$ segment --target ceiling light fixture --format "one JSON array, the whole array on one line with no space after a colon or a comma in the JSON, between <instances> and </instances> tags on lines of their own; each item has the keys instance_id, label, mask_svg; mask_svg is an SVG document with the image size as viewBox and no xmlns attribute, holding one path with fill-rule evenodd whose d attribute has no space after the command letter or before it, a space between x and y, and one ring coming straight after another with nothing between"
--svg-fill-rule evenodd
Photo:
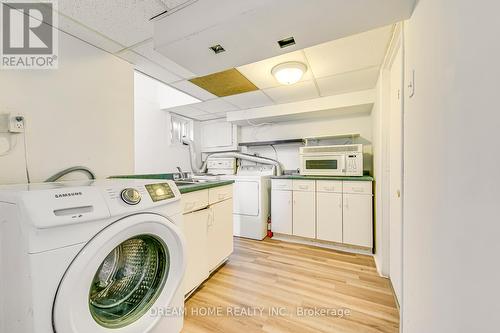
<instances>
[{"instance_id":1,"label":"ceiling light fixture","mask_svg":"<svg viewBox=\"0 0 500 333\"><path fill-rule=\"evenodd\" d=\"M307 66L303 63L299 62L287 62L276 65L272 68L271 73L276 79L280 84L290 85L298 82L302 77L307 70Z\"/></svg>"}]
</instances>

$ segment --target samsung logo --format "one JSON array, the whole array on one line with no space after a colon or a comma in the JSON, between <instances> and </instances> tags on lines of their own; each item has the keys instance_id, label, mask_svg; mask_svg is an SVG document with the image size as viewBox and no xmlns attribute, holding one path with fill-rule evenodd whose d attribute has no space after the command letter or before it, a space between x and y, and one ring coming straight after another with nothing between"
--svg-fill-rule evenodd
<instances>
[{"instance_id":1,"label":"samsung logo","mask_svg":"<svg viewBox=\"0 0 500 333\"><path fill-rule=\"evenodd\" d=\"M61 198L77 196L81 196L82 194L82 192L69 192L67 193L55 194L55 198Z\"/></svg>"}]
</instances>

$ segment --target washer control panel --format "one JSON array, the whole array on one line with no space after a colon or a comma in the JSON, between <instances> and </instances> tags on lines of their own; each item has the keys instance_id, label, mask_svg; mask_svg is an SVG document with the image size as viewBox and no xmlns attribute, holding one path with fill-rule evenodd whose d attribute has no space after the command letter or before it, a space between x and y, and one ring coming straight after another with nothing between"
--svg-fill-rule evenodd
<instances>
[{"instance_id":1,"label":"washer control panel","mask_svg":"<svg viewBox=\"0 0 500 333\"><path fill-rule=\"evenodd\" d=\"M141 200L141 195L137 189L133 188L127 188L123 190L122 190L120 194L122 200L126 203L130 205L137 205Z\"/></svg>"},{"instance_id":2,"label":"washer control panel","mask_svg":"<svg viewBox=\"0 0 500 333\"><path fill-rule=\"evenodd\" d=\"M145 187L149 194L153 202L156 202L173 198L175 197L175 195L170 186L168 183L156 183L154 184L146 184Z\"/></svg>"}]
</instances>

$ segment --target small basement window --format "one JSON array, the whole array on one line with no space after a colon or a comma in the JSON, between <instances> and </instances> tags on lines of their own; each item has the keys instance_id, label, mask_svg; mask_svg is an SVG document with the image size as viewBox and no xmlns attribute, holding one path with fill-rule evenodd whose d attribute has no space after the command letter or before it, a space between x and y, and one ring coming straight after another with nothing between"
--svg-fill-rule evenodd
<instances>
[{"instance_id":1,"label":"small basement window","mask_svg":"<svg viewBox=\"0 0 500 333\"><path fill-rule=\"evenodd\" d=\"M175 114L171 114L171 144L182 144L182 138L187 137L188 139L193 140L193 120Z\"/></svg>"}]
</instances>

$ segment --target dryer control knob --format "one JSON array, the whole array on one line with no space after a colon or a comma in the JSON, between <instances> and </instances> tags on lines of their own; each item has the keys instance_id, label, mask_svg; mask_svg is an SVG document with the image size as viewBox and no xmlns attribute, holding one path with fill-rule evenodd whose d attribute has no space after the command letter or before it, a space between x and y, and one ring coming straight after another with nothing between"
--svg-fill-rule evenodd
<instances>
[{"instance_id":1,"label":"dryer control knob","mask_svg":"<svg viewBox=\"0 0 500 333\"><path fill-rule=\"evenodd\" d=\"M130 205L134 205L138 204L141 200L141 196L139 192L136 189L132 188L127 188L121 191L121 197L124 202Z\"/></svg>"}]
</instances>

